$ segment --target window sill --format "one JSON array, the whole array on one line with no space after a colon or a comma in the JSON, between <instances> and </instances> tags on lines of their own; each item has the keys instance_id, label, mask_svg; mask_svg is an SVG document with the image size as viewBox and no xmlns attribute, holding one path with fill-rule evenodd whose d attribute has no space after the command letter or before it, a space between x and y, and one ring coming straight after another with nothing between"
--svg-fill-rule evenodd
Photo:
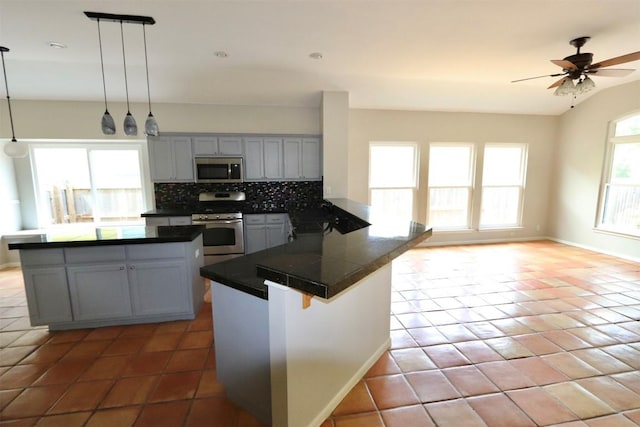
<instances>
[{"instance_id":1,"label":"window sill","mask_svg":"<svg viewBox=\"0 0 640 427\"><path fill-rule=\"evenodd\" d=\"M597 227L593 228L594 232L613 236L618 237L628 238L629 239L640 240L640 235L627 233L624 232L611 230Z\"/></svg>"},{"instance_id":2,"label":"window sill","mask_svg":"<svg viewBox=\"0 0 640 427\"><path fill-rule=\"evenodd\" d=\"M492 226L479 227L478 231L481 232L487 232L504 231L523 230L525 227L518 225L514 225L516 226L496 226L492 227Z\"/></svg>"}]
</instances>

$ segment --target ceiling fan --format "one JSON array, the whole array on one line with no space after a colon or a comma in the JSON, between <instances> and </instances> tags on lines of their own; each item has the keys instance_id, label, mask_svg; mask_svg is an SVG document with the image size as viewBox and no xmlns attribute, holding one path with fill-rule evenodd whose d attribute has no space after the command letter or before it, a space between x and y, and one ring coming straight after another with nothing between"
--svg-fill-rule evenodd
<instances>
[{"instance_id":1,"label":"ceiling fan","mask_svg":"<svg viewBox=\"0 0 640 427\"><path fill-rule=\"evenodd\" d=\"M634 52L595 63L592 63L593 57L593 53L581 53L580 50L591 37L585 36L576 38L570 41L570 44L578 50L575 54L568 56L561 60L551 60L552 63L561 67L563 72L553 74L526 78L512 81L512 83L528 80L546 77L554 77L563 76L561 78L548 87L548 89L557 88L554 92L555 95L576 95L584 93L594 88L595 84L589 77L589 75L620 77L626 76L636 70L633 69L619 69L603 68L634 61L640 60L640 51ZM573 80L577 80L576 84Z\"/></svg>"}]
</instances>

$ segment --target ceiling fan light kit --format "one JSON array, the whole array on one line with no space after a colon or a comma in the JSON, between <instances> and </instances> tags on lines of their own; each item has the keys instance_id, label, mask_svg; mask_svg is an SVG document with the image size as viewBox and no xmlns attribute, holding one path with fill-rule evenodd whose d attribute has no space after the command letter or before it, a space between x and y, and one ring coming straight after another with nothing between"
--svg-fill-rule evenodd
<instances>
[{"instance_id":1,"label":"ceiling fan light kit","mask_svg":"<svg viewBox=\"0 0 640 427\"><path fill-rule=\"evenodd\" d=\"M11 141L5 144L3 148L4 153L9 157L14 158L22 158L28 156L28 146L25 144L19 143L15 137L15 133L14 128L12 112L9 93L7 76L4 57L4 53L10 51L10 49L0 45L0 55L2 59L2 65L5 84L7 102L12 135Z\"/></svg>"},{"instance_id":2,"label":"ceiling fan light kit","mask_svg":"<svg viewBox=\"0 0 640 427\"><path fill-rule=\"evenodd\" d=\"M101 123L102 132L106 135L112 135L116 133L115 123L107 108L107 101L101 33L100 32L100 20L120 23L122 49L126 99L127 105L127 113L124 119L123 126L125 135L129 136L133 136L137 135L137 125L134 117L130 112L125 48L123 27L123 23L141 24L143 28L145 63L147 89L149 112L145 124L145 134L151 136L157 136L159 131L157 122L151 111L147 49L145 25L155 25L155 21L153 17L134 15L124 15L85 11L84 13L89 19L97 21L103 86L105 103L105 112L103 115Z\"/></svg>"},{"instance_id":3,"label":"ceiling fan light kit","mask_svg":"<svg viewBox=\"0 0 640 427\"><path fill-rule=\"evenodd\" d=\"M562 73L558 73L521 79L512 81L512 83L528 80L546 77L562 77L547 88L549 89L556 88L553 95L560 96L571 95L576 96L590 91L596 87L595 83L588 75L620 77L625 76L636 70L630 69L603 69L603 68L628 62L640 60L640 51L634 52L596 63L592 63L593 59L593 53L581 53L580 50L591 37L583 36L574 39L570 41L570 45L574 46L577 50L575 54L568 56L561 60L551 60L552 63L562 68Z\"/></svg>"}]
</instances>

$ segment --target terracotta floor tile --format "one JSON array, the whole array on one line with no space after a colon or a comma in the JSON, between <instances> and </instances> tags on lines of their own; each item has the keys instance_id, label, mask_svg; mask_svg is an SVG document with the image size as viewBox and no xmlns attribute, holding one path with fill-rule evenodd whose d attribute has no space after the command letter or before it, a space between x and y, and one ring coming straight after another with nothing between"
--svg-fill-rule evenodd
<instances>
[{"instance_id":1,"label":"terracotta floor tile","mask_svg":"<svg viewBox=\"0 0 640 427\"><path fill-rule=\"evenodd\" d=\"M384 427L383 422L379 413L375 412L360 414L337 417L334 419L335 427Z\"/></svg>"},{"instance_id":2,"label":"terracotta floor tile","mask_svg":"<svg viewBox=\"0 0 640 427\"><path fill-rule=\"evenodd\" d=\"M445 369L442 372L463 397L493 393L500 390L477 368L473 366L464 366Z\"/></svg>"},{"instance_id":3,"label":"terracotta floor tile","mask_svg":"<svg viewBox=\"0 0 640 427\"><path fill-rule=\"evenodd\" d=\"M174 373L163 375L159 380L156 389L151 394L148 399L149 402L156 402L176 400L190 399L194 396L200 382L201 372L192 372Z\"/></svg>"},{"instance_id":4,"label":"terracotta floor tile","mask_svg":"<svg viewBox=\"0 0 640 427\"><path fill-rule=\"evenodd\" d=\"M589 343L582 340L566 331L549 331L541 333L544 337L557 345L567 351L592 347Z\"/></svg>"},{"instance_id":5,"label":"terracotta floor tile","mask_svg":"<svg viewBox=\"0 0 640 427\"><path fill-rule=\"evenodd\" d=\"M211 397L213 398L199 399L194 401L185 424L186 427L198 427L207 425L234 426L238 412L238 409L231 402L224 398L220 397Z\"/></svg>"},{"instance_id":6,"label":"terracotta floor tile","mask_svg":"<svg viewBox=\"0 0 640 427\"><path fill-rule=\"evenodd\" d=\"M111 356L116 355L131 354L139 352L146 343L149 337L132 337L122 336L117 338L106 348L102 354L104 356Z\"/></svg>"},{"instance_id":7,"label":"terracotta floor tile","mask_svg":"<svg viewBox=\"0 0 640 427\"><path fill-rule=\"evenodd\" d=\"M74 381L90 366L94 359L76 359L78 360L65 361L61 361L48 368L33 384L39 386L57 384L68 384Z\"/></svg>"},{"instance_id":8,"label":"terracotta floor tile","mask_svg":"<svg viewBox=\"0 0 640 427\"><path fill-rule=\"evenodd\" d=\"M483 317L469 308L459 308L455 309L451 309L447 312L453 317L460 323L480 322L485 320Z\"/></svg>"},{"instance_id":9,"label":"terracotta floor tile","mask_svg":"<svg viewBox=\"0 0 640 427\"><path fill-rule=\"evenodd\" d=\"M489 426L494 427L535 427L535 425L522 410L503 394L488 395L473 397L467 399L468 404L472 407ZM495 408L501 408L498 410Z\"/></svg>"},{"instance_id":10,"label":"terracotta floor tile","mask_svg":"<svg viewBox=\"0 0 640 427\"><path fill-rule=\"evenodd\" d=\"M211 318L202 318L204 319L197 318L189 323L189 326L187 327L187 331L206 331L211 330L212 326L212 322Z\"/></svg>"},{"instance_id":11,"label":"terracotta floor tile","mask_svg":"<svg viewBox=\"0 0 640 427\"><path fill-rule=\"evenodd\" d=\"M0 348L0 366L11 366L16 364L27 356L38 347L34 345L29 346L9 347L4 348Z\"/></svg>"},{"instance_id":12,"label":"terracotta floor tile","mask_svg":"<svg viewBox=\"0 0 640 427\"><path fill-rule=\"evenodd\" d=\"M638 394L640 394L640 371L634 371L632 372L623 373L619 374L611 375L611 379L612 378L621 384Z\"/></svg>"},{"instance_id":13,"label":"terracotta floor tile","mask_svg":"<svg viewBox=\"0 0 640 427\"><path fill-rule=\"evenodd\" d=\"M84 427L128 427L133 426L141 410L141 406L131 406L124 408L108 409L95 411Z\"/></svg>"},{"instance_id":14,"label":"terracotta floor tile","mask_svg":"<svg viewBox=\"0 0 640 427\"><path fill-rule=\"evenodd\" d=\"M160 323L154 332L154 334L179 333L182 333L186 331L191 321L185 320L181 320L179 321L173 321Z\"/></svg>"},{"instance_id":15,"label":"terracotta floor tile","mask_svg":"<svg viewBox=\"0 0 640 427\"><path fill-rule=\"evenodd\" d=\"M206 347L202 349L180 350L174 352L164 370L166 372L177 372L184 371L203 370L209 351Z\"/></svg>"},{"instance_id":16,"label":"terracotta floor tile","mask_svg":"<svg viewBox=\"0 0 640 427\"><path fill-rule=\"evenodd\" d=\"M120 334L119 338L126 337L150 337L155 331L158 327L158 324L154 323L150 324L146 324L132 325L126 327L124 331Z\"/></svg>"},{"instance_id":17,"label":"terracotta floor tile","mask_svg":"<svg viewBox=\"0 0 640 427\"><path fill-rule=\"evenodd\" d=\"M580 310L576 311L572 311L565 314L575 319L588 326L592 326L601 324L608 323L608 321L589 312L589 311Z\"/></svg>"},{"instance_id":18,"label":"terracotta floor tile","mask_svg":"<svg viewBox=\"0 0 640 427\"><path fill-rule=\"evenodd\" d=\"M585 349L572 351L571 354L572 354L595 368L604 374L610 374L629 371L633 369L632 367L622 362L616 358L605 352L600 349L593 348L591 349Z\"/></svg>"},{"instance_id":19,"label":"terracotta floor tile","mask_svg":"<svg viewBox=\"0 0 640 427\"><path fill-rule=\"evenodd\" d=\"M530 358L515 359L508 362L517 370L533 381L536 385L544 385L566 381L570 380L566 375L548 365L539 357L528 357Z\"/></svg>"},{"instance_id":20,"label":"terracotta floor tile","mask_svg":"<svg viewBox=\"0 0 640 427\"><path fill-rule=\"evenodd\" d=\"M506 334L504 335L510 336L531 333L532 331L530 328L519 322L515 320L511 319L500 319L489 322Z\"/></svg>"},{"instance_id":21,"label":"terracotta floor tile","mask_svg":"<svg viewBox=\"0 0 640 427\"><path fill-rule=\"evenodd\" d=\"M98 340L112 340L118 337L122 333L125 328L124 326L112 326L110 327L106 327L96 328L90 331L88 335L84 339L85 341Z\"/></svg>"},{"instance_id":22,"label":"terracotta floor tile","mask_svg":"<svg viewBox=\"0 0 640 427\"><path fill-rule=\"evenodd\" d=\"M27 417L44 415L49 408L62 396L66 389L66 385L56 385L52 386L27 388L3 409L2 415L6 420L18 418L27 418Z\"/></svg>"},{"instance_id":23,"label":"terracotta floor tile","mask_svg":"<svg viewBox=\"0 0 640 427\"><path fill-rule=\"evenodd\" d=\"M70 361L88 358L96 358L107 348L111 341L105 340L101 340L99 341L82 341L77 343L62 357L61 361Z\"/></svg>"},{"instance_id":24,"label":"terracotta floor tile","mask_svg":"<svg viewBox=\"0 0 640 427\"><path fill-rule=\"evenodd\" d=\"M122 376L135 376L157 374L163 371L172 355L172 352L156 352L140 353L133 358L130 363L125 369L122 374Z\"/></svg>"},{"instance_id":25,"label":"terracotta floor tile","mask_svg":"<svg viewBox=\"0 0 640 427\"><path fill-rule=\"evenodd\" d=\"M391 349L406 348L419 346L409 333L403 329L400 330L394 330L390 332L391 344L390 350Z\"/></svg>"},{"instance_id":26,"label":"terracotta floor tile","mask_svg":"<svg viewBox=\"0 0 640 427\"><path fill-rule=\"evenodd\" d=\"M166 333L162 334L155 334L148 339L142 350L142 351L147 352L172 351L176 349L183 335L182 333Z\"/></svg>"},{"instance_id":27,"label":"terracotta floor tile","mask_svg":"<svg viewBox=\"0 0 640 427\"><path fill-rule=\"evenodd\" d=\"M403 314L399 314L395 316L402 324L406 328L415 328L431 326L431 323L420 313L407 313Z\"/></svg>"},{"instance_id":28,"label":"terracotta floor tile","mask_svg":"<svg viewBox=\"0 0 640 427\"><path fill-rule=\"evenodd\" d=\"M55 343L76 342L80 341L86 337L90 332L92 330L86 329L79 329L81 330L60 331L56 331L51 333L52 335L49 343Z\"/></svg>"},{"instance_id":29,"label":"terracotta floor tile","mask_svg":"<svg viewBox=\"0 0 640 427\"><path fill-rule=\"evenodd\" d=\"M51 339L52 333L45 329L33 329L23 334L17 339L11 342L10 346L40 345L44 344Z\"/></svg>"},{"instance_id":30,"label":"terracotta floor tile","mask_svg":"<svg viewBox=\"0 0 640 427\"><path fill-rule=\"evenodd\" d=\"M241 409L237 412L236 425L238 427L267 427L267 425L263 424L252 415ZM322 426L324 426L324 422L323 424Z\"/></svg>"},{"instance_id":31,"label":"terracotta floor tile","mask_svg":"<svg viewBox=\"0 0 640 427\"><path fill-rule=\"evenodd\" d=\"M436 365L429 358L421 348L409 348L405 349L390 350L390 352L402 372L410 372L435 369Z\"/></svg>"},{"instance_id":32,"label":"terracotta floor tile","mask_svg":"<svg viewBox=\"0 0 640 427\"><path fill-rule=\"evenodd\" d=\"M505 336L506 334L489 322L475 322L473 323L469 323L465 325L474 335L481 339L496 338Z\"/></svg>"},{"instance_id":33,"label":"terracotta floor tile","mask_svg":"<svg viewBox=\"0 0 640 427\"><path fill-rule=\"evenodd\" d=\"M563 313L552 313L548 314L544 314L539 316L539 318L548 323L552 325L557 329L564 329L584 327L586 325L581 322Z\"/></svg>"},{"instance_id":34,"label":"terracotta floor tile","mask_svg":"<svg viewBox=\"0 0 640 427\"><path fill-rule=\"evenodd\" d=\"M464 355L458 351L456 347L451 344L443 344L434 346L424 347L424 350L432 361L440 368L444 368L471 364L469 361Z\"/></svg>"},{"instance_id":35,"label":"terracotta floor tile","mask_svg":"<svg viewBox=\"0 0 640 427\"><path fill-rule=\"evenodd\" d=\"M440 371L424 371L407 374L406 378L422 403L432 402L450 399L460 397L460 394Z\"/></svg>"},{"instance_id":36,"label":"terracotta floor tile","mask_svg":"<svg viewBox=\"0 0 640 427\"><path fill-rule=\"evenodd\" d=\"M431 345L447 343L448 339L443 335L440 332L436 327L425 327L423 328L418 328L408 329L408 332L413 339L421 346L429 346Z\"/></svg>"},{"instance_id":37,"label":"terracotta floor tile","mask_svg":"<svg viewBox=\"0 0 640 427\"><path fill-rule=\"evenodd\" d=\"M371 378L365 380L376 405L380 409L385 409L402 406L417 404L419 400L403 375L390 375Z\"/></svg>"},{"instance_id":38,"label":"terracotta floor tile","mask_svg":"<svg viewBox=\"0 0 640 427\"><path fill-rule=\"evenodd\" d=\"M49 364L60 360L74 345L74 343L61 343L57 344L43 344L25 358L21 360L20 364Z\"/></svg>"},{"instance_id":39,"label":"terracotta floor tile","mask_svg":"<svg viewBox=\"0 0 640 427\"><path fill-rule=\"evenodd\" d=\"M607 404L616 411L622 411L636 409L640 409L640 395L621 385L613 379L608 377L595 377L578 380L577 383Z\"/></svg>"},{"instance_id":40,"label":"terracotta floor tile","mask_svg":"<svg viewBox=\"0 0 640 427\"><path fill-rule=\"evenodd\" d=\"M538 355L554 353L564 350L546 338L541 333L532 334L522 335L513 338L523 345L534 354Z\"/></svg>"},{"instance_id":41,"label":"terracotta floor tile","mask_svg":"<svg viewBox=\"0 0 640 427\"><path fill-rule=\"evenodd\" d=\"M533 331L540 332L555 330L556 326L550 323L543 320L537 315L533 316L528 316L518 317L514 319L523 324L529 328Z\"/></svg>"},{"instance_id":42,"label":"terracotta floor tile","mask_svg":"<svg viewBox=\"0 0 640 427\"><path fill-rule=\"evenodd\" d=\"M217 379L216 370L204 370L202 374L198 388L196 393L196 397L199 398L204 397L219 396L224 394L224 387L222 383Z\"/></svg>"},{"instance_id":43,"label":"terracotta floor tile","mask_svg":"<svg viewBox=\"0 0 640 427\"><path fill-rule=\"evenodd\" d=\"M12 331L8 332L0 332L0 348L8 347L12 343L25 334L29 332L26 331ZM23 344L26 345L38 345L35 343L30 344Z\"/></svg>"},{"instance_id":44,"label":"terracotta floor tile","mask_svg":"<svg viewBox=\"0 0 640 427\"><path fill-rule=\"evenodd\" d=\"M141 377L135 377L119 379L113 386L99 406L102 408L116 407L142 404L146 402L149 395L155 388L160 376L145 376Z\"/></svg>"},{"instance_id":45,"label":"terracotta floor tile","mask_svg":"<svg viewBox=\"0 0 640 427\"><path fill-rule=\"evenodd\" d=\"M212 331L195 331L191 332L186 332L183 337L179 344L178 348L183 349L210 348L213 342L213 338Z\"/></svg>"},{"instance_id":46,"label":"terracotta floor tile","mask_svg":"<svg viewBox=\"0 0 640 427\"><path fill-rule=\"evenodd\" d=\"M630 345L624 344L619 344L617 345L603 347L602 350L607 353L626 364L637 370L640 370L640 349L636 349Z\"/></svg>"},{"instance_id":47,"label":"terracotta floor tile","mask_svg":"<svg viewBox=\"0 0 640 427\"><path fill-rule=\"evenodd\" d=\"M359 381L350 391L332 413L336 416L375 411L376 408L368 389L363 381Z\"/></svg>"},{"instance_id":48,"label":"terracotta floor tile","mask_svg":"<svg viewBox=\"0 0 640 427\"><path fill-rule=\"evenodd\" d=\"M431 420L424 407L420 405L408 406L381 411L382 419L383 417L385 427L406 427L411 426L432 427L436 427L434 423Z\"/></svg>"},{"instance_id":49,"label":"terracotta floor tile","mask_svg":"<svg viewBox=\"0 0 640 427\"><path fill-rule=\"evenodd\" d=\"M614 410L587 390L573 382L566 382L564 383L554 384L542 387L549 393L582 419L590 418L603 415L612 414Z\"/></svg>"},{"instance_id":50,"label":"terracotta floor tile","mask_svg":"<svg viewBox=\"0 0 640 427\"><path fill-rule=\"evenodd\" d=\"M483 341L468 341L454 344L457 349L469 360L473 363L478 363L492 361L503 360L503 357L495 351Z\"/></svg>"},{"instance_id":51,"label":"terracotta floor tile","mask_svg":"<svg viewBox=\"0 0 640 427\"><path fill-rule=\"evenodd\" d=\"M47 368L47 365L15 365L7 370L0 378L0 390L4 390L29 387L36 379L38 379Z\"/></svg>"},{"instance_id":52,"label":"terracotta floor tile","mask_svg":"<svg viewBox=\"0 0 640 427\"><path fill-rule=\"evenodd\" d=\"M448 325L438 326L437 328L447 339L451 343L455 342L468 341L476 340L477 338L473 333L462 325L458 324Z\"/></svg>"},{"instance_id":53,"label":"terracotta floor tile","mask_svg":"<svg viewBox=\"0 0 640 427\"><path fill-rule=\"evenodd\" d=\"M83 427L91 415L91 412L77 412L73 413L54 415L50 415L40 418L36 424L37 427Z\"/></svg>"},{"instance_id":54,"label":"terracotta floor tile","mask_svg":"<svg viewBox=\"0 0 640 427\"><path fill-rule=\"evenodd\" d=\"M69 386L65 393L48 412L48 414L56 414L79 411L92 410L96 408L113 385L115 381L105 380L103 381L96 381L75 383Z\"/></svg>"},{"instance_id":55,"label":"terracotta floor tile","mask_svg":"<svg viewBox=\"0 0 640 427\"><path fill-rule=\"evenodd\" d=\"M137 427L178 426L182 424L186 416L190 406L190 402L186 400L181 401L167 402L164 403L152 404L144 406L135 424L133 424Z\"/></svg>"},{"instance_id":56,"label":"terracotta floor tile","mask_svg":"<svg viewBox=\"0 0 640 427\"><path fill-rule=\"evenodd\" d=\"M608 322L615 323L629 321L630 319L623 315L608 308L601 308L589 310L589 312L608 321Z\"/></svg>"},{"instance_id":57,"label":"terracotta floor tile","mask_svg":"<svg viewBox=\"0 0 640 427\"><path fill-rule=\"evenodd\" d=\"M366 378L383 375L395 374L401 372L397 364L394 359L389 352L385 352L374 364L369 370L365 376Z\"/></svg>"},{"instance_id":58,"label":"terracotta floor tile","mask_svg":"<svg viewBox=\"0 0 640 427\"><path fill-rule=\"evenodd\" d=\"M495 338L486 340L484 341L504 358L507 359L512 359L526 357L535 355L531 351L514 339L510 337L504 337L500 338Z\"/></svg>"},{"instance_id":59,"label":"terracotta floor tile","mask_svg":"<svg viewBox=\"0 0 640 427\"><path fill-rule=\"evenodd\" d=\"M624 412L624 416L626 417L633 422L634 422L638 425L640 425L640 410L631 410L633 411L628 411Z\"/></svg>"},{"instance_id":60,"label":"terracotta floor tile","mask_svg":"<svg viewBox=\"0 0 640 427\"><path fill-rule=\"evenodd\" d=\"M556 353L554 354L541 356L543 361L555 369L563 373L572 379L584 378L587 377L601 374L601 372L589 365L570 353Z\"/></svg>"},{"instance_id":61,"label":"terracotta floor tile","mask_svg":"<svg viewBox=\"0 0 640 427\"><path fill-rule=\"evenodd\" d=\"M502 390L508 390L534 386L535 383L521 372L515 368L507 361L497 361L495 362L489 362L476 365L488 378Z\"/></svg>"},{"instance_id":62,"label":"terracotta floor tile","mask_svg":"<svg viewBox=\"0 0 640 427\"><path fill-rule=\"evenodd\" d=\"M557 424L577 420L578 416L561 403L554 397L550 395L542 388L535 387L525 389L509 391L506 393L533 421L539 425L544 425Z\"/></svg>"},{"instance_id":63,"label":"terracotta floor tile","mask_svg":"<svg viewBox=\"0 0 640 427\"><path fill-rule=\"evenodd\" d=\"M0 390L0 412L5 407L16 397L24 390L21 388L17 388L19 389Z\"/></svg>"},{"instance_id":64,"label":"terracotta floor tile","mask_svg":"<svg viewBox=\"0 0 640 427\"><path fill-rule=\"evenodd\" d=\"M589 427L635 427L638 425L634 422L633 422L628 418L623 415L617 414L607 416L595 418L590 420L587 420L586 423Z\"/></svg>"},{"instance_id":65,"label":"terracotta floor tile","mask_svg":"<svg viewBox=\"0 0 640 427\"><path fill-rule=\"evenodd\" d=\"M96 359L90 367L80 376L79 381L87 381L105 379L111 379L119 377L123 370L130 362L132 356L112 356L110 357L103 357Z\"/></svg>"},{"instance_id":66,"label":"terracotta floor tile","mask_svg":"<svg viewBox=\"0 0 640 427\"><path fill-rule=\"evenodd\" d=\"M425 407L438 426L443 426L486 427L486 425L480 417L469 405L465 399L458 399L456 400L450 400L426 404Z\"/></svg>"},{"instance_id":67,"label":"terracotta floor tile","mask_svg":"<svg viewBox=\"0 0 640 427\"><path fill-rule=\"evenodd\" d=\"M590 344L595 347L617 344L619 343L619 341L595 329L595 327L585 327L583 328L579 328L567 329L567 333L568 332L576 336L580 339Z\"/></svg>"}]
</instances>

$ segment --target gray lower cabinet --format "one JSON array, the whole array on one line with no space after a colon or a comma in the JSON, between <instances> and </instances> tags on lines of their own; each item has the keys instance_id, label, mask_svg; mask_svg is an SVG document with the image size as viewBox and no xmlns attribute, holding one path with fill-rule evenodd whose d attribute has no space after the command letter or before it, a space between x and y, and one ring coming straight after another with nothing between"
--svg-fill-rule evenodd
<instances>
[{"instance_id":1,"label":"gray lower cabinet","mask_svg":"<svg viewBox=\"0 0 640 427\"><path fill-rule=\"evenodd\" d=\"M150 226L163 226L188 225L192 225L192 220L190 216L173 216L169 217L161 216L149 216L145 218L145 225Z\"/></svg>"},{"instance_id":2,"label":"gray lower cabinet","mask_svg":"<svg viewBox=\"0 0 640 427\"><path fill-rule=\"evenodd\" d=\"M27 250L20 251L28 306L32 325L49 325L50 329L67 329L194 318L203 300L204 290L204 281L199 274L199 268L203 265L202 235L193 241L131 245L120 245Z\"/></svg>"},{"instance_id":3,"label":"gray lower cabinet","mask_svg":"<svg viewBox=\"0 0 640 427\"><path fill-rule=\"evenodd\" d=\"M272 247L281 245L287 243L289 228L288 224L289 222L287 214L251 214L244 216L245 226L245 253L252 253Z\"/></svg>"}]
</instances>

